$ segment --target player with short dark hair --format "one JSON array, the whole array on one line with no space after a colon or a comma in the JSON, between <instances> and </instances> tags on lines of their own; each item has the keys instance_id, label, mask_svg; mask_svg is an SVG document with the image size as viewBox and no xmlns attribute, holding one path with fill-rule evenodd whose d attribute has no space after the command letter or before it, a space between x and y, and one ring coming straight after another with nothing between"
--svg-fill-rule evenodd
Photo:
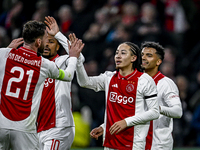
<instances>
[{"instance_id":1,"label":"player with short dark hair","mask_svg":"<svg viewBox=\"0 0 200 150\"><path fill-rule=\"evenodd\" d=\"M52 147L57 150L69 150L73 142L75 134L75 126L72 114L71 91L71 82L66 82L54 79L46 78L44 86L38 115L37 122L37 130L39 138L40 148L42 150L50 150ZM48 36L46 44L42 56L54 62L58 67L62 69L66 69L69 65L67 59L69 59L69 46L67 41L69 41L59 30L56 20L52 17L48 16L45 21L51 29L48 32ZM63 47L67 54L60 56L57 53L60 47L59 42Z\"/></svg>"},{"instance_id":2,"label":"player with short dark hair","mask_svg":"<svg viewBox=\"0 0 200 150\"><path fill-rule=\"evenodd\" d=\"M173 139L172 135L173 125L173 118L181 118L182 114L182 107L177 86L175 84L171 79L165 76L159 71L159 67L161 64L164 58L164 49L159 43L153 42L145 42L141 44L142 53L141 51L142 57L142 66L144 69L145 73L149 74L154 80L157 86L158 96L158 100L160 112L160 116L159 119L155 120L152 121L150 127L148 135L146 141L146 150L172 150L173 148Z\"/></svg>"},{"instance_id":3,"label":"player with short dark hair","mask_svg":"<svg viewBox=\"0 0 200 150\"><path fill-rule=\"evenodd\" d=\"M83 45L81 41L76 39L74 43L70 47L69 53L70 57L68 61L68 67L64 70L58 68L55 63L49 60L37 55L38 52L43 53L44 48L47 38L47 33L48 29L44 23L36 21L29 21L24 25L23 30L23 36L24 42L23 46L17 49L13 48L0 48L0 106L0 146L2 150L29 150L38 149L38 139L36 131L36 120L42 93L44 81L48 77L61 80L70 81L73 79L75 67L76 67L77 60L84 45Z\"/></svg>"}]
</instances>

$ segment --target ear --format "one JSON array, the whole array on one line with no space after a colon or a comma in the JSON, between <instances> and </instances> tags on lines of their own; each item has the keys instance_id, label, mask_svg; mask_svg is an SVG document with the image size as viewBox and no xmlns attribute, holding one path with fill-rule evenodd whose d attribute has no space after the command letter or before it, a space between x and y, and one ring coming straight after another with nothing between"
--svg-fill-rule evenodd
<instances>
[{"instance_id":1,"label":"ear","mask_svg":"<svg viewBox=\"0 0 200 150\"><path fill-rule=\"evenodd\" d=\"M162 62L161 58L160 60L159 58L156 63L157 66L159 66Z\"/></svg>"},{"instance_id":2,"label":"ear","mask_svg":"<svg viewBox=\"0 0 200 150\"><path fill-rule=\"evenodd\" d=\"M135 56L134 54L131 60L131 63L135 62L137 58L136 54Z\"/></svg>"},{"instance_id":3,"label":"ear","mask_svg":"<svg viewBox=\"0 0 200 150\"><path fill-rule=\"evenodd\" d=\"M57 43L56 50L57 51L58 51L60 47L59 43L58 45Z\"/></svg>"},{"instance_id":4,"label":"ear","mask_svg":"<svg viewBox=\"0 0 200 150\"><path fill-rule=\"evenodd\" d=\"M41 43L42 42L40 38L37 38L35 42L35 46L38 47L40 47Z\"/></svg>"}]
</instances>

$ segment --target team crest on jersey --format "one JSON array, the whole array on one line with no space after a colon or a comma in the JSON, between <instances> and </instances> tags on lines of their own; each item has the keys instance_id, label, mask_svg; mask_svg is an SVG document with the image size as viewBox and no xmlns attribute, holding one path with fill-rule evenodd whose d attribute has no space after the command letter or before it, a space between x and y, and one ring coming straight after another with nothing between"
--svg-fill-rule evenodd
<instances>
[{"instance_id":1,"label":"team crest on jersey","mask_svg":"<svg viewBox=\"0 0 200 150\"><path fill-rule=\"evenodd\" d=\"M128 84L126 87L126 91L128 92L132 92L134 89L134 85L132 84Z\"/></svg>"}]
</instances>

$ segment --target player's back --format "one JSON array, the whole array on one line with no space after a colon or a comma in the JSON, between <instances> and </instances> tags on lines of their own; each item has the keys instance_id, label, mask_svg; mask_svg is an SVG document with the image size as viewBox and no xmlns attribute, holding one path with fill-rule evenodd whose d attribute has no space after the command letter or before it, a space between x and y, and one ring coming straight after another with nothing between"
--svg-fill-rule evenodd
<instances>
[{"instance_id":1,"label":"player's back","mask_svg":"<svg viewBox=\"0 0 200 150\"><path fill-rule=\"evenodd\" d=\"M0 111L1 109L0 116L0 127L3 128L11 129L28 132L35 132L35 124L42 92L44 80L48 77L58 77L59 72L55 65L51 62L37 55L37 53L31 50L27 49L21 46L18 50L14 49L6 48L0 50L0 88L1 92L0 99Z\"/></svg>"}]
</instances>

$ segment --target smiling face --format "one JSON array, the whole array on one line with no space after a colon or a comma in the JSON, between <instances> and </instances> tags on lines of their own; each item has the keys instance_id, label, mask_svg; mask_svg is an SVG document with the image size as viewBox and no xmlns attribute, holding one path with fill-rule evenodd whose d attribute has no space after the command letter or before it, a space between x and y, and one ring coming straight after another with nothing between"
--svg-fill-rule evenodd
<instances>
[{"instance_id":1,"label":"smiling face","mask_svg":"<svg viewBox=\"0 0 200 150\"><path fill-rule=\"evenodd\" d=\"M44 51L42 55L42 56L46 58L51 59L57 55L57 51L58 51L60 46L59 46L58 42L53 36L49 35L48 36L47 41L45 46Z\"/></svg>"},{"instance_id":2,"label":"smiling face","mask_svg":"<svg viewBox=\"0 0 200 150\"><path fill-rule=\"evenodd\" d=\"M129 71L133 70L132 65L132 63L138 58L134 55L133 54L130 49L130 46L126 45L128 44L123 43L119 45L116 51L115 55L114 59L115 58L116 69L117 69L121 70L120 69L124 71L127 70Z\"/></svg>"},{"instance_id":3,"label":"smiling face","mask_svg":"<svg viewBox=\"0 0 200 150\"><path fill-rule=\"evenodd\" d=\"M141 52L142 58L142 66L145 70L146 71L144 72L153 70L157 69L158 71L158 68L162 61L161 60L156 53L156 50L154 48L144 47L142 50L142 54Z\"/></svg>"}]
</instances>

